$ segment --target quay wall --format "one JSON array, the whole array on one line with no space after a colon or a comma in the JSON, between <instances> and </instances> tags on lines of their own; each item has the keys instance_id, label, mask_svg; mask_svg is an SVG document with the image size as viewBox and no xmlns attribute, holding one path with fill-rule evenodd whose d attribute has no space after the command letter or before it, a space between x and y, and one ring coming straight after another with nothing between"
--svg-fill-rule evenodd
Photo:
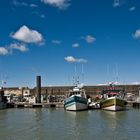
<instances>
[{"instance_id":1,"label":"quay wall","mask_svg":"<svg viewBox=\"0 0 140 140\"><path fill-rule=\"evenodd\" d=\"M47 87L41 87L41 94L44 95L48 96L49 95L63 95L65 96L68 92L69 90L73 88L73 86L53 86L49 87L45 86ZM36 93L36 87L32 88L24 87L21 88L17 87L5 87L4 89L5 93L10 94L20 95L24 93L25 92L29 91L30 94L35 95ZM87 85L83 87L86 91L87 95L91 97L92 98L96 98L94 97L99 96L102 91L102 90L107 89L107 85L97 85L93 86L91 85L89 86ZM116 89L120 89L125 91L125 93L130 93L136 95L134 96L138 96L139 92L139 89L140 85L116 85L115 87Z\"/></svg>"},{"instance_id":2,"label":"quay wall","mask_svg":"<svg viewBox=\"0 0 140 140\"><path fill-rule=\"evenodd\" d=\"M73 86L54 86L50 87L42 87L41 90L41 94L50 95L65 95L67 94L69 90L73 88ZM95 98L95 97L100 95L102 91L102 90L107 89L107 86L106 85L96 86L87 86L89 85L83 87L86 91L87 95L91 97L91 98ZM114 87L116 88L114 89L119 89L124 90L125 93L130 93L136 95L134 96L138 96L139 93L139 89L140 85L118 85ZM31 93L33 94L35 93L35 89L37 88L33 88L32 90L31 88Z\"/></svg>"}]
</instances>

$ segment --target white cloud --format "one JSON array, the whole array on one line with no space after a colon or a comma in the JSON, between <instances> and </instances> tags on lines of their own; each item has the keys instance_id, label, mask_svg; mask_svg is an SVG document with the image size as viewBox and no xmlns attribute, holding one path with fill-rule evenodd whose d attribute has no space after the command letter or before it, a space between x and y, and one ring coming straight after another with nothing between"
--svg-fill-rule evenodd
<instances>
[{"instance_id":1,"label":"white cloud","mask_svg":"<svg viewBox=\"0 0 140 140\"><path fill-rule=\"evenodd\" d=\"M113 5L113 7L117 7L120 6L120 0L114 0Z\"/></svg>"},{"instance_id":2,"label":"white cloud","mask_svg":"<svg viewBox=\"0 0 140 140\"><path fill-rule=\"evenodd\" d=\"M43 42L43 38L42 34L35 30L30 29L26 26L24 25L21 27L20 28L17 32L11 34L11 37L17 40L22 41L26 43L39 43Z\"/></svg>"},{"instance_id":3,"label":"white cloud","mask_svg":"<svg viewBox=\"0 0 140 140\"><path fill-rule=\"evenodd\" d=\"M134 39L140 39L140 29L137 29L133 35L132 35Z\"/></svg>"},{"instance_id":4,"label":"white cloud","mask_svg":"<svg viewBox=\"0 0 140 140\"><path fill-rule=\"evenodd\" d=\"M9 53L7 49L4 47L0 47L0 55L7 55Z\"/></svg>"},{"instance_id":5,"label":"white cloud","mask_svg":"<svg viewBox=\"0 0 140 140\"><path fill-rule=\"evenodd\" d=\"M12 2L14 6L23 6L28 7L28 6L32 8L35 8L39 6L33 3L29 4L24 2L20 2L17 0L13 0L13 2Z\"/></svg>"},{"instance_id":6,"label":"white cloud","mask_svg":"<svg viewBox=\"0 0 140 140\"><path fill-rule=\"evenodd\" d=\"M71 63L75 62L75 58L72 56L68 56L64 58L67 62L71 62Z\"/></svg>"},{"instance_id":7,"label":"white cloud","mask_svg":"<svg viewBox=\"0 0 140 140\"><path fill-rule=\"evenodd\" d=\"M35 8L39 6L37 5L32 3L31 5L30 3L30 7Z\"/></svg>"},{"instance_id":8,"label":"white cloud","mask_svg":"<svg viewBox=\"0 0 140 140\"><path fill-rule=\"evenodd\" d=\"M87 60L82 58L75 58L72 56L68 56L64 58L67 62L72 63L87 63Z\"/></svg>"},{"instance_id":9,"label":"white cloud","mask_svg":"<svg viewBox=\"0 0 140 140\"><path fill-rule=\"evenodd\" d=\"M94 36L88 35L85 37L84 38L87 43L92 43L96 41L96 38L92 37Z\"/></svg>"},{"instance_id":10,"label":"white cloud","mask_svg":"<svg viewBox=\"0 0 140 140\"><path fill-rule=\"evenodd\" d=\"M65 9L70 5L69 1L71 0L41 0L41 2L42 2L49 5L56 7L60 9Z\"/></svg>"},{"instance_id":11,"label":"white cloud","mask_svg":"<svg viewBox=\"0 0 140 140\"><path fill-rule=\"evenodd\" d=\"M52 43L55 44L61 44L61 41L59 40L52 40Z\"/></svg>"},{"instance_id":12,"label":"white cloud","mask_svg":"<svg viewBox=\"0 0 140 140\"><path fill-rule=\"evenodd\" d=\"M17 0L13 0L13 5L18 6L28 6L28 4L24 2L18 2Z\"/></svg>"},{"instance_id":13,"label":"white cloud","mask_svg":"<svg viewBox=\"0 0 140 140\"><path fill-rule=\"evenodd\" d=\"M43 19L47 18L46 17L45 14L41 14L38 12L32 12L31 14L35 15Z\"/></svg>"},{"instance_id":14,"label":"white cloud","mask_svg":"<svg viewBox=\"0 0 140 140\"><path fill-rule=\"evenodd\" d=\"M21 51L21 52L25 52L29 50L28 49L25 44L13 43L12 45L11 43L9 47L12 49L15 49Z\"/></svg>"},{"instance_id":15,"label":"white cloud","mask_svg":"<svg viewBox=\"0 0 140 140\"><path fill-rule=\"evenodd\" d=\"M133 6L129 8L129 11L133 11L137 8L134 6Z\"/></svg>"},{"instance_id":16,"label":"white cloud","mask_svg":"<svg viewBox=\"0 0 140 140\"><path fill-rule=\"evenodd\" d=\"M81 46L80 45L79 43L75 43L71 45L73 46L72 47L76 48Z\"/></svg>"},{"instance_id":17,"label":"white cloud","mask_svg":"<svg viewBox=\"0 0 140 140\"><path fill-rule=\"evenodd\" d=\"M13 43L8 45L7 45L3 47L0 47L0 55L2 55L13 54L13 50L17 50L21 52L25 52L29 50L26 46L26 44L20 43Z\"/></svg>"},{"instance_id":18,"label":"white cloud","mask_svg":"<svg viewBox=\"0 0 140 140\"><path fill-rule=\"evenodd\" d=\"M126 1L124 0L114 0L113 2L113 6L114 8L122 6L122 5L126 4Z\"/></svg>"}]
</instances>

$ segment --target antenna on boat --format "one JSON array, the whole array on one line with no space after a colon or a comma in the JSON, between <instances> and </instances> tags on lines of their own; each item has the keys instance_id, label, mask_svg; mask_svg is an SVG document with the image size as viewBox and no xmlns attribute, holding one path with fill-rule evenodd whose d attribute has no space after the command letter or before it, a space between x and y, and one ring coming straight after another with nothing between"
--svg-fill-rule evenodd
<instances>
[{"instance_id":1,"label":"antenna on boat","mask_svg":"<svg viewBox=\"0 0 140 140\"><path fill-rule=\"evenodd\" d=\"M2 73L1 73L0 77L1 76L0 78L1 86L2 87L3 87L2 80Z\"/></svg>"},{"instance_id":2,"label":"antenna on boat","mask_svg":"<svg viewBox=\"0 0 140 140\"><path fill-rule=\"evenodd\" d=\"M77 69L76 64L75 62L75 75L73 77L73 84L76 86L80 85L79 84L79 77L77 73Z\"/></svg>"},{"instance_id":3,"label":"antenna on boat","mask_svg":"<svg viewBox=\"0 0 140 140\"><path fill-rule=\"evenodd\" d=\"M107 78L109 78L109 68L109 64L107 64ZM109 84L109 79L107 80L107 84Z\"/></svg>"},{"instance_id":4,"label":"antenna on boat","mask_svg":"<svg viewBox=\"0 0 140 140\"><path fill-rule=\"evenodd\" d=\"M118 85L118 80L119 76L118 71L118 64L116 62L116 82Z\"/></svg>"},{"instance_id":5,"label":"antenna on boat","mask_svg":"<svg viewBox=\"0 0 140 140\"><path fill-rule=\"evenodd\" d=\"M75 65L74 70L73 83L74 87L76 85L77 87L77 71L76 62Z\"/></svg>"},{"instance_id":6,"label":"antenna on boat","mask_svg":"<svg viewBox=\"0 0 140 140\"><path fill-rule=\"evenodd\" d=\"M84 64L82 62L82 82L84 85Z\"/></svg>"},{"instance_id":7,"label":"antenna on boat","mask_svg":"<svg viewBox=\"0 0 140 140\"><path fill-rule=\"evenodd\" d=\"M76 62L75 65L75 78L77 75L77 71Z\"/></svg>"},{"instance_id":8,"label":"antenna on boat","mask_svg":"<svg viewBox=\"0 0 140 140\"><path fill-rule=\"evenodd\" d=\"M0 78L1 82L1 86L3 87L6 83L6 81L8 77L7 75L3 75L1 72L1 80Z\"/></svg>"}]
</instances>

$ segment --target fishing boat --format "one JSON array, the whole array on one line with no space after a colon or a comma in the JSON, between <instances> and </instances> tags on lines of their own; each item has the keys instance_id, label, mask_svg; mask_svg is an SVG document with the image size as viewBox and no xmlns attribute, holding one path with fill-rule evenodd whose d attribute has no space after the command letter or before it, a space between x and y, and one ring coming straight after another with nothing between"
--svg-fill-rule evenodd
<instances>
[{"instance_id":1,"label":"fishing boat","mask_svg":"<svg viewBox=\"0 0 140 140\"><path fill-rule=\"evenodd\" d=\"M75 87L71 90L69 91L68 96L65 100L64 102L64 106L66 110L73 111L80 111L88 109L88 100L84 89L77 86Z\"/></svg>"},{"instance_id":2,"label":"fishing boat","mask_svg":"<svg viewBox=\"0 0 140 140\"><path fill-rule=\"evenodd\" d=\"M102 95L103 97L101 102L100 103L101 109L113 111L117 111L124 110L126 109L126 105L127 103L124 99L124 91L122 90L116 90L114 86L111 84L110 84L109 88L105 90L103 90Z\"/></svg>"}]
</instances>

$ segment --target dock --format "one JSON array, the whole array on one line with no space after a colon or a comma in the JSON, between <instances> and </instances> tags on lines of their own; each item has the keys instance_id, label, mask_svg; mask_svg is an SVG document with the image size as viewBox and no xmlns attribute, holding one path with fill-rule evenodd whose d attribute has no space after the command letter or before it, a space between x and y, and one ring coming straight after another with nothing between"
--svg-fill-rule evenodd
<instances>
[{"instance_id":1,"label":"dock","mask_svg":"<svg viewBox=\"0 0 140 140\"><path fill-rule=\"evenodd\" d=\"M64 108L64 104L59 102L43 103L34 103L20 102L16 102L14 105L15 108L48 108L53 107L60 108Z\"/></svg>"}]
</instances>

